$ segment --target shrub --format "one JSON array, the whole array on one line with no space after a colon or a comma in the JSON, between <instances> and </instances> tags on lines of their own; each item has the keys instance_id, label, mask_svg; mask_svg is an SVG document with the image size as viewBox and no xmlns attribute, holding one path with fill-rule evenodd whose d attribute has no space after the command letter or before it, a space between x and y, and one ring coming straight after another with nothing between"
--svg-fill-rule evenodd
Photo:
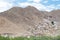
<instances>
[{"instance_id":1,"label":"shrub","mask_svg":"<svg viewBox=\"0 0 60 40\"><path fill-rule=\"evenodd\" d=\"M51 22L53 26L54 24L53 20L52 22Z\"/></svg>"}]
</instances>

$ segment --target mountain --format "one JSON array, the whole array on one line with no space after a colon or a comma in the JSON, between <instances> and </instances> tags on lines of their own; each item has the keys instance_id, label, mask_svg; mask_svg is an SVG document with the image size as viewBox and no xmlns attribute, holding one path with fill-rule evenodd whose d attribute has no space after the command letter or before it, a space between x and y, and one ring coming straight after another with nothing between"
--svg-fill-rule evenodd
<instances>
[{"instance_id":1,"label":"mountain","mask_svg":"<svg viewBox=\"0 0 60 40\"><path fill-rule=\"evenodd\" d=\"M25 8L18 7L14 7L4 12L0 13L0 35L7 36L5 35L11 36L15 36L13 37L18 36L32 36L30 35L34 36L47 35L53 36L58 35L59 35L60 31L59 27L60 29L59 25L60 26L59 24L60 20L58 23L59 17L58 15L60 15L60 9L58 12L57 10L55 11L50 12L42 11L37 10L36 8L32 6L29 6ZM54 17L55 15L55 19ZM58 13L58 14L57 15L57 13ZM57 18L56 19L56 17L57 17ZM58 31L58 29L59 29L59 30Z\"/></svg>"}]
</instances>

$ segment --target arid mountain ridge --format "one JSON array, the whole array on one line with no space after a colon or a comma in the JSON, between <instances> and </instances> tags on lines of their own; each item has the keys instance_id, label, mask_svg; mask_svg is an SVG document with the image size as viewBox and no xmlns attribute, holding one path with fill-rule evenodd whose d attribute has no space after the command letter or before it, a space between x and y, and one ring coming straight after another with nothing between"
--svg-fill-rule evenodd
<instances>
[{"instance_id":1,"label":"arid mountain ridge","mask_svg":"<svg viewBox=\"0 0 60 40\"><path fill-rule=\"evenodd\" d=\"M60 34L60 10L55 10L50 12L42 11L37 10L35 7L29 6L25 8L18 7L14 7L4 12L0 13L0 34L5 36L6 34L10 36L32 36L30 35L35 36L46 35L55 36Z\"/></svg>"}]
</instances>

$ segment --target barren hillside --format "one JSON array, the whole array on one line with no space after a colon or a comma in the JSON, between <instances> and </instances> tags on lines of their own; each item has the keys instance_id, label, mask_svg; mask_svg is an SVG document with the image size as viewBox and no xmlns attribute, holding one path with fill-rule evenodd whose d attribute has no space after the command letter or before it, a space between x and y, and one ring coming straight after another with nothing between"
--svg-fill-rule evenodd
<instances>
[{"instance_id":1,"label":"barren hillside","mask_svg":"<svg viewBox=\"0 0 60 40\"><path fill-rule=\"evenodd\" d=\"M13 33L13 36L32 36L30 35L36 36L45 35L49 35L53 36L58 35L60 34L60 22L59 24L60 20L60 17L59 19L60 15L60 10L58 10L50 12L40 11L35 8L31 6L29 6L25 8L15 7L14 7L4 12L0 13L0 34L2 35L6 35L6 34L11 36Z\"/></svg>"}]
</instances>

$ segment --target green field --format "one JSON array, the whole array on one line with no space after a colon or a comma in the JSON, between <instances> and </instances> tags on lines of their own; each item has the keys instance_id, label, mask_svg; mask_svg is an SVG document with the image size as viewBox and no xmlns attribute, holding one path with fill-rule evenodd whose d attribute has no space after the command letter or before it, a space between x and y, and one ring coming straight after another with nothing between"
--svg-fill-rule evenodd
<instances>
[{"instance_id":1,"label":"green field","mask_svg":"<svg viewBox=\"0 0 60 40\"><path fill-rule=\"evenodd\" d=\"M13 38L5 37L0 36L0 40L60 40L60 36L54 37L43 36L39 37L29 37L31 38L23 37L17 37Z\"/></svg>"}]
</instances>

